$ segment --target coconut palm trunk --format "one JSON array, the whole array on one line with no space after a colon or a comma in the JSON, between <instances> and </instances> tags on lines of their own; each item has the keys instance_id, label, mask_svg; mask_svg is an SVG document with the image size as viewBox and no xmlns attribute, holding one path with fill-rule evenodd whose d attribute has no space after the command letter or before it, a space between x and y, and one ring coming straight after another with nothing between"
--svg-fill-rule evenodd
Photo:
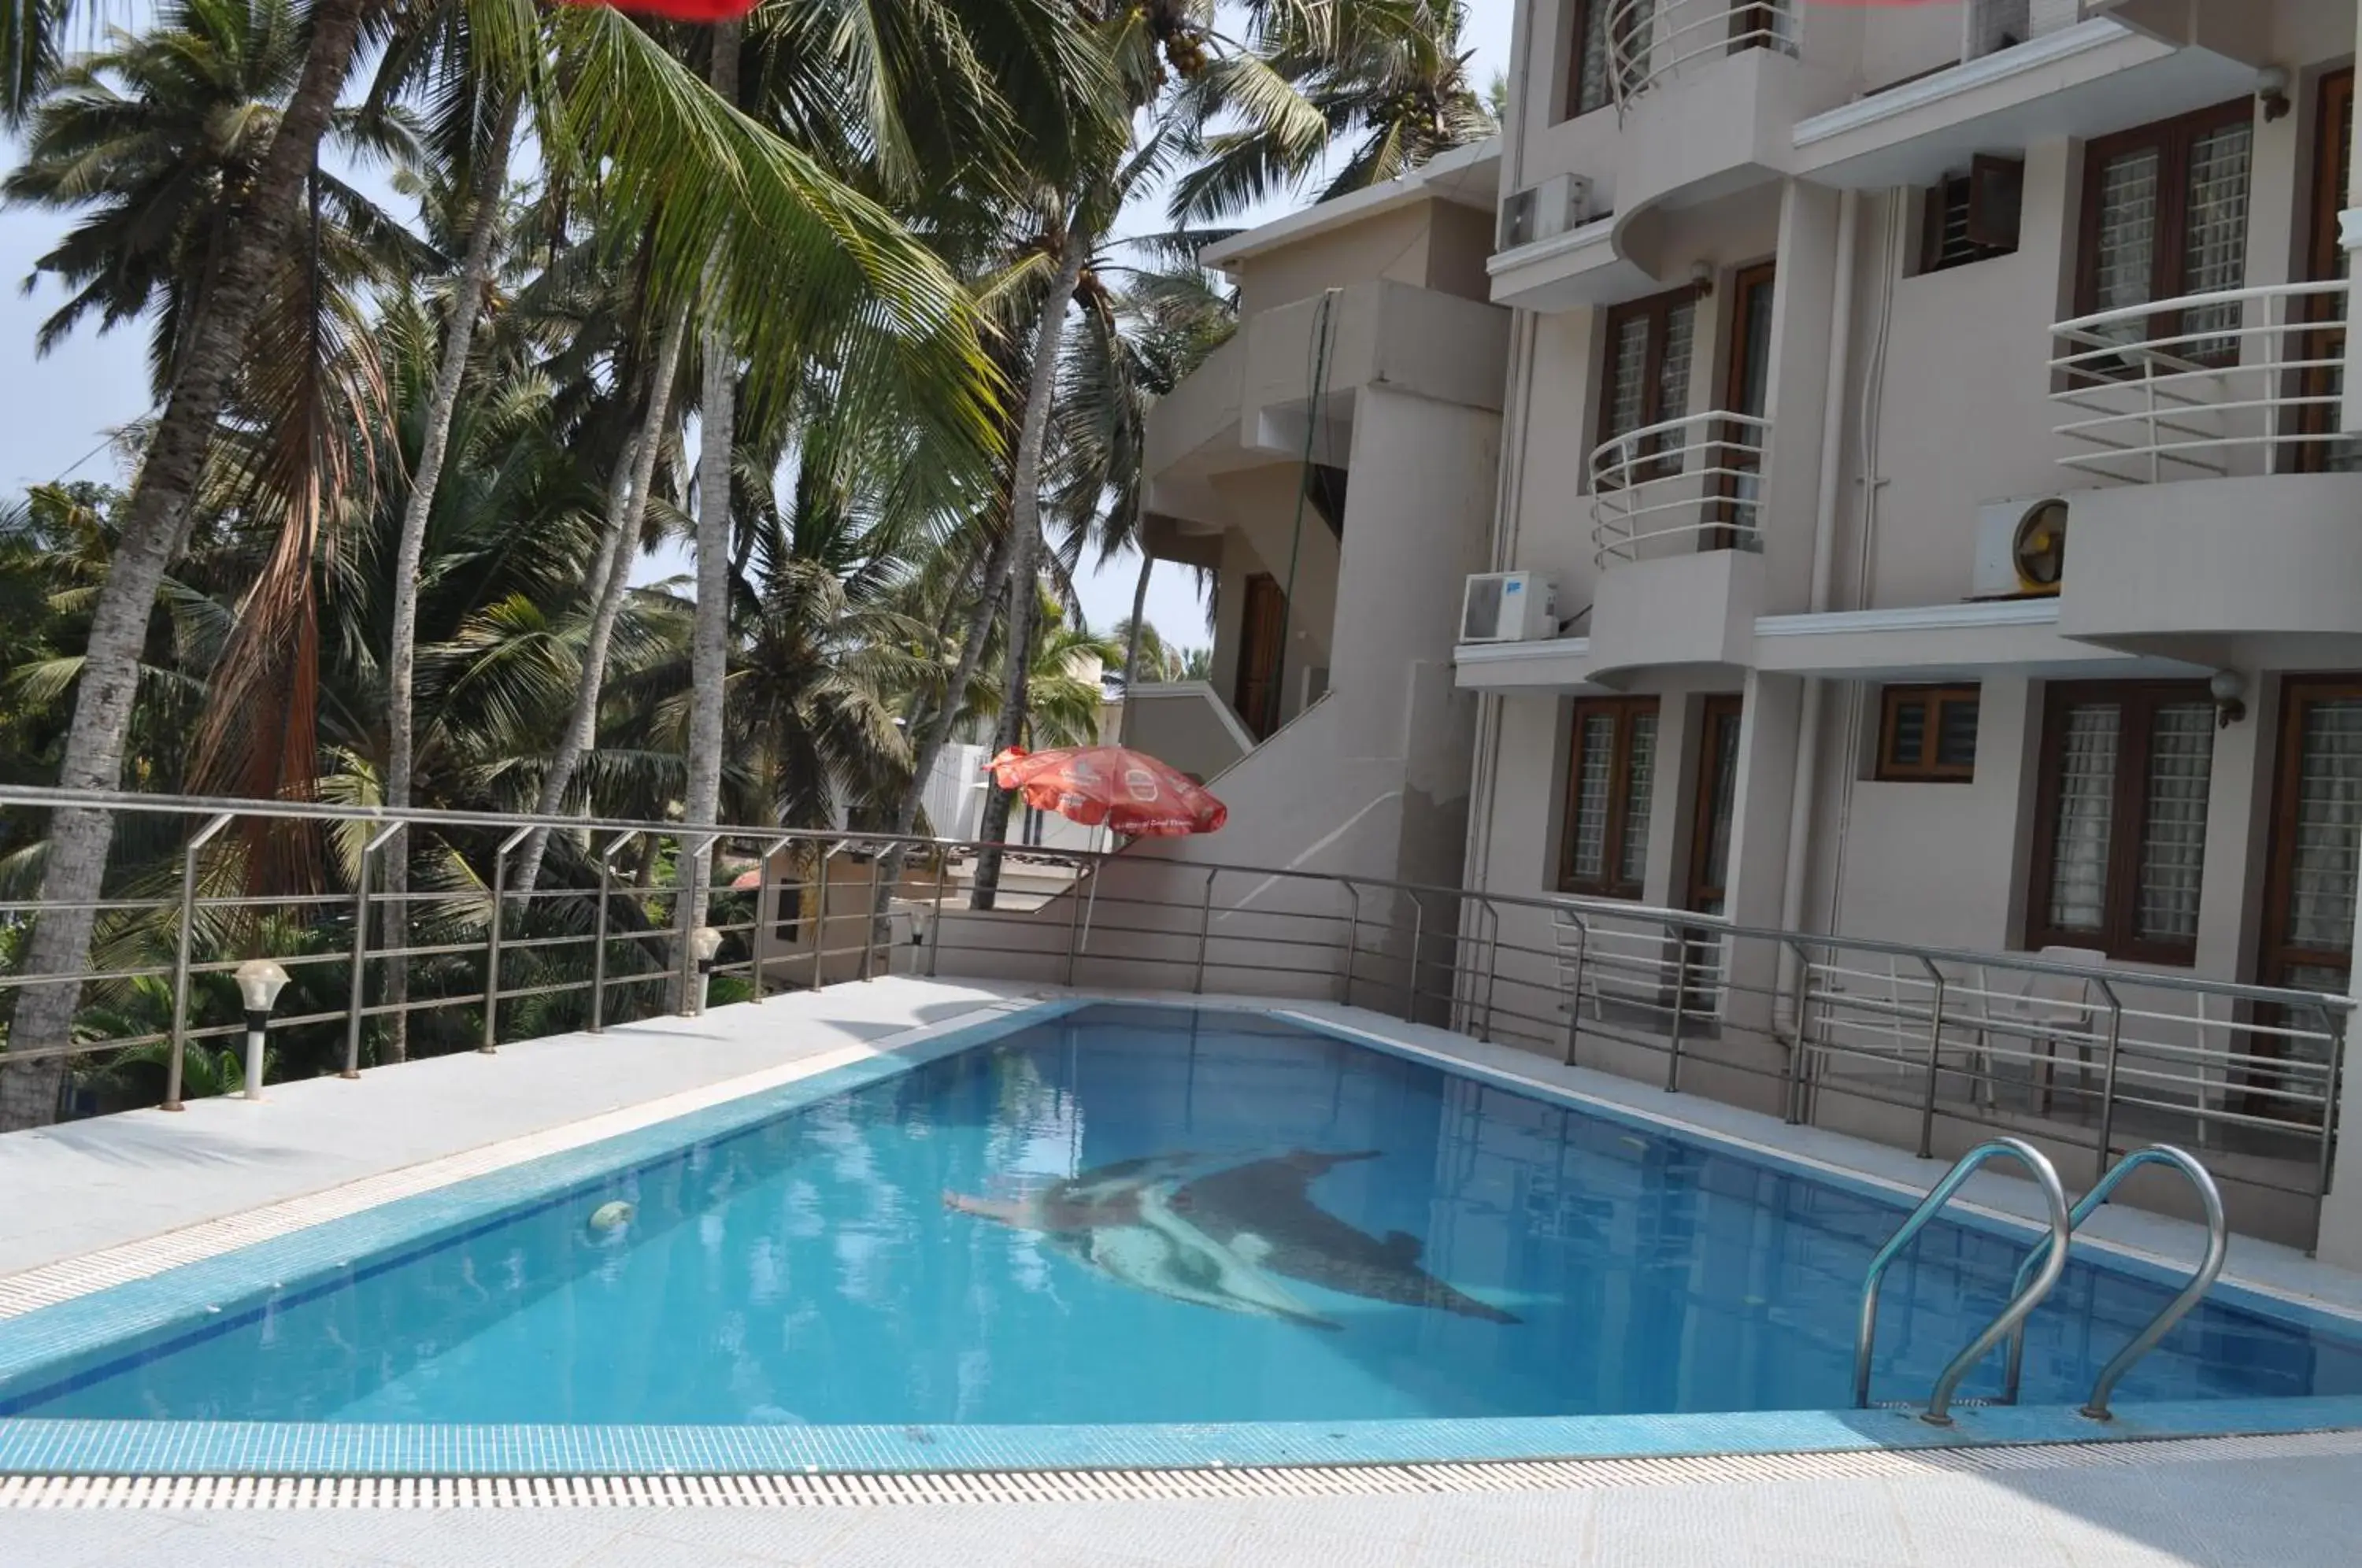
<instances>
[{"instance_id":1,"label":"coconut palm trunk","mask_svg":"<svg viewBox=\"0 0 2362 1568\"><path fill-rule=\"evenodd\" d=\"M1004 529L989 552L967 624L960 655L942 694L917 717L921 734L913 753L913 772L898 807L892 832L905 836L914 832L927 781L958 717L966 690L980 665L1009 577L1014 530Z\"/></svg>"},{"instance_id":2,"label":"coconut palm trunk","mask_svg":"<svg viewBox=\"0 0 2362 1568\"><path fill-rule=\"evenodd\" d=\"M735 427L736 355L721 298L721 269L718 253L705 278L706 324L701 337L702 375L696 531L697 582L691 638L691 672L684 820L690 824L713 823L719 817L728 657L732 476ZM710 81L717 96L734 105L738 98L740 25L731 21L713 29ZM701 854L678 867L677 875L693 911L688 926L702 925L708 911L715 845L709 844Z\"/></svg>"},{"instance_id":3,"label":"coconut palm trunk","mask_svg":"<svg viewBox=\"0 0 2362 1568\"><path fill-rule=\"evenodd\" d=\"M1141 550L1142 558L1131 605L1121 681L1123 700L1119 741L1128 745L1132 729L1133 702L1132 699L1142 646L1144 610L1154 561L1143 546Z\"/></svg>"},{"instance_id":4,"label":"coconut palm trunk","mask_svg":"<svg viewBox=\"0 0 2362 1568\"><path fill-rule=\"evenodd\" d=\"M537 804L538 814L554 817L561 811L581 757L594 744L608 650L629 584L631 558L637 546L688 326L688 310L677 309L665 328L651 377L641 425L628 447L630 475L613 495L598 595L582 654L577 691L569 720L548 763ZM517 875L511 885L520 893L530 893L535 887L546 847L548 829L532 832L521 847Z\"/></svg>"},{"instance_id":5,"label":"coconut palm trunk","mask_svg":"<svg viewBox=\"0 0 2362 1568\"><path fill-rule=\"evenodd\" d=\"M388 755L382 793L384 804L396 811L410 805L416 760L414 694L420 571L428 527L478 319L486 301L495 263L496 241L510 153L520 116L521 100L512 96L503 110L471 192L471 230L453 300L443 351L430 395L418 460L404 506L393 567L392 624L387 675ZM381 882L388 899L382 919L389 934L405 929L409 843L397 838L387 850ZM395 960L385 977L392 1029L381 1049L386 1061L406 1059L407 962Z\"/></svg>"},{"instance_id":6,"label":"coconut palm trunk","mask_svg":"<svg viewBox=\"0 0 2362 1568\"><path fill-rule=\"evenodd\" d=\"M124 749L149 619L163 576L182 547L195 491L270 269L278 264L334 105L351 65L362 12L361 0L317 0L304 64L237 222L230 226L216 287L199 308L158 425L122 513L120 536L94 612L57 782L69 790L108 791L119 787ZM72 975L85 967L109 851L113 817L104 810L67 808L52 812L40 898L45 909L26 954L26 975ZM61 1054L25 1062L28 1052L61 1052L68 1045L82 986L77 979L26 988L18 997L9 1040L13 1063L0 1071L0 1131L46 1123L54 1119L69 1065Z\"/></svg>"},{"instance_id":7,"label":"coconut palm trunk","mask_svg":"<svg viewBox=\"0 0 2362 1568\"><path fill-rule=\"evenodd\" d=\"M1078 199L1065 238L1059 269L1047 293L1036 335L1010 490L1009 591L1010 607L1002 707L996 731L995 753L1016 743L1024 723L1028 640L1038 596L1037 563L1041 541L1040 509L1041 474L1068 308L1094 246L1084 219L1085 204ZM970 906L980 911L994 908L1002 856L997 848L988 847L979 854ZM1011 798L1008 791L989 790L978 838L989 847L1006 837Z\"/></svg>"}]
</instances>

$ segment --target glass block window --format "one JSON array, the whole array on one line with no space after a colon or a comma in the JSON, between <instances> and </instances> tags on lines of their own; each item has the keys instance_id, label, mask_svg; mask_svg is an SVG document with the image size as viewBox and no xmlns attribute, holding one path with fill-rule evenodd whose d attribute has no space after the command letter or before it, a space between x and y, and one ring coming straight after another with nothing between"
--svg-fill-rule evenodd
<instances>
[{"instance_id":1,"label":"glass block window","mask_svg":"<svg viewBox=\"0 0 2362 1568\"><path fill-rule=\"evenodd\" d=\"M1658 728L1658 701L1651 697L1583 701L1573 704L1559 872L1559 890L1591 896L1638 900L1646 877Z\"/></svg>"},{"instance_id":2,"label":"glass block window","mask_svg":"<svg viewBox=\"0 0 2362 1568\"><path fill-rule=\"evenodd\" d=\"M1687 289L1614 308L1606 316L1607 347L1600 399L1600 445L1606 445L1634 431L1687 416L1696 309L1696 292ZM1653 478L1679 471L1684 460L1677 454L1628 470L1632 478ZM1643 439L1632 455L1643 458L1668 452L1683 445L1677 436L1660 435Z\"/></svg>"},{"instance_id":3,"label":"glass block window","mask_svg":"<svg viewBox=\"0 0 2362 1568\"><path fill-rule=\"evenodd\" d=\"M2113 683L2052 688L2047 696L2037 795L2035 899L2028 919L2028 945L2058 944L2100 948L2119 958L2187 963L2195 952L2216 716L2205 687L2185 683Z\"/></svg>"},{"instance_id":4,"label":"glass block window","mask_svg":"<svg viewBox=\"0 0 2362 1568\"><path fill-rule=\"evenodd\" d=\"M2254 101L2244 97L2207 110L2096 140L2087 149L2078 291L2080 312L2100 312L2192 295L2236 291L2245 283L2253 137ZM2228 364L2240 358L2242 304L2205 304L2130 320L2108 329L2108 336L2129 342L2154 342L2155 370L2169 373L2177 363ZM2152 366L2128 361L2111 374L2137 372Z\"/></svg>"}]
</instances>

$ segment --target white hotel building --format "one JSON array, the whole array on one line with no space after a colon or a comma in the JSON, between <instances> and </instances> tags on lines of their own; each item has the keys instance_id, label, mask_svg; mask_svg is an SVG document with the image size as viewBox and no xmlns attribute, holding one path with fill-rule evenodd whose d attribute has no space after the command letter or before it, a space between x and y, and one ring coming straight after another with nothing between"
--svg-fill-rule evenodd
<instances>
[{"instance_id":1,"label":"white hotel building","mask_svg":"<svg viewBox=\"0 0 2362 1568\"><path fill-rule=\"evenodd\" d=\"M1724 916L1748 927L1868 937L2344 992L2351 986L2362 827L2362 477L2343 399L2356 15L2354 0L2046 0L1875 7L1704 0L1517 0L1511 116L1498 142L1242 236L1209 254L1242 293L1240 337L1158 409L1150 449L1154 553L1220 572L1215 682L1136 693L1131 739L1221 781L1233 828L1188 854ZM1560 936L1545 911L1507 910L1498 941L1547 950ZM1733 955L1720 1022L1742 1056L1745 957ZM2361 1203L2322 1240L2333 1256L2362 1257ZM1704 1090L1776 1105L1772 1078Z\"/></svg>"}]
</instances>

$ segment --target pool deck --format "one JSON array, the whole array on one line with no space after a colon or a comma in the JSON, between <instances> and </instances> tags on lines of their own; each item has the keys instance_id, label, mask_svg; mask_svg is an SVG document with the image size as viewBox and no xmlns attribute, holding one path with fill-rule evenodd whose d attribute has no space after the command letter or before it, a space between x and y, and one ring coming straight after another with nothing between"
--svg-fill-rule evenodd
<instances>
[{"instance_id":1,"label":"pool deck","mask_svg":"<svg viewBox=\"0 0 2362 1568\"><path fill-rule=\"evenodd\" d=\"M2362 1436L2336 1434L2110 1447L2108 1462L1967 1467L1954 1455L1915 1455L1889 1474L1784 1473L1758 1457L1745 1472L1666 1471L1645 1481L1541 1482L1478 1492L1330 1495L1107 1500L933 1501L924 1507L396 1509L203 1507L190 1511L0 1507L0 1562L713 1562L1199 1563L1855 1562L2309 1562L2344 1560L2362 1485ZM373 1205L625 1132L875 1055L900 1042L1058 994L1054 988L891 977L744 1006L372 1071L359 1078L273 1086L264 1102L194 1101L184 1114L142 1111L0 1139L0 1319ZM1907 1154L1349 1009L1305 1003L1300 1014L1881 1182L1923 1191L1941 1170ZM2239 1238L2226 1279L2332 1313L2362 1312L2362 1277L2306 1260L2293 1250ZM2160 1261L2194 1257L2200 1232L2185 1222L2115 1207L2096 1215L2084 1233ZM1996 1173L1978 1176L1964 1196L1995 1214L2036 1213L2031 1185Z\"/></svg>"},{"instance_id":2,"label":"pool deck","mask_svg":"<svg viewBox=\"0 0 2362 1568\"><path fill-rule=\"evenodd\" d=\"M1629 1478L1595 1485L1509 1486L1477 1494L1276 1496L1112 1502L1053 1500L787 1507L329 1507L271 1509L248 1505L173 1509L0 1509L0 1562L37 1568L339 1568L499 1564L502 1568L752 1568L785 1564L952 1568L2301 1568L2352 1562L2356 1486L2362 1482L2362 1442L2335 1437L2280 1440L2262 1452L2244 1440L2105 1450L2119 1462L1960 1471L1925 1458L1904 1473L1861 1476Z\"/></svg>"}]
</instances>

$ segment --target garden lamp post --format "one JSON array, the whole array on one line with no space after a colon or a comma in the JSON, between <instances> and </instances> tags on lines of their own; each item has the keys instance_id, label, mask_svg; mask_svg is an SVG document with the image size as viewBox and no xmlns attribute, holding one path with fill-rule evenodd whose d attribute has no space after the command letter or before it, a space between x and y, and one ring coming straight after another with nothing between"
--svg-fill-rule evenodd
<instances>
[{"instance_id":1,"label":"garden lamp post","mask_svg":"<svg viewBox=\"0 0 2362 1568\"><path fill-rule=\"evenodd\" d=\"M701 1015L704 1010L711 972L723 942L722 933L711 926L699 926L690 934L690 947L695 962L698 979L692 1015Z\"/></svg>"},{"instance_id":2,"label":"garden lamp post","mask_svg":"<svg viewBox=\"0 0 2362 1568\"><path fill-rule=\"evenodd\" d=\"M243 1097L249 1101L260 1101L265 1041L270 1016L278 996L290 978L281 965L268 959L250 959L238 965L234 975L242 997L245 1010L246 1046Z\"/></svg>"}]
</instances>

